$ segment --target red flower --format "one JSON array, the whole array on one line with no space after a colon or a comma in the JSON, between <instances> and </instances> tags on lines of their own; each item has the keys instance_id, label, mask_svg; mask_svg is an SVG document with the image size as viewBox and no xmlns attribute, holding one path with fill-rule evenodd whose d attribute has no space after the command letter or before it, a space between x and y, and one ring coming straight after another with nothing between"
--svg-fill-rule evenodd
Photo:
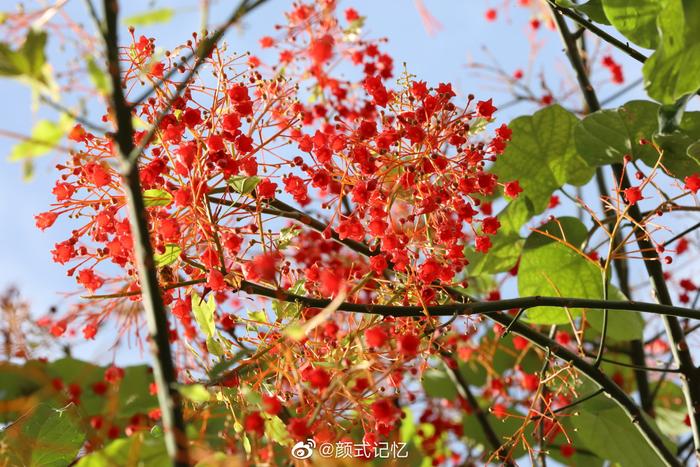
<instances>
[{"instance_id":1,"label":"red flower","mask_svg":"<svg viewBox=\"0 0 700 467\"><path fill-rule=\"evenodd\" d=\"M405 356L411 357L416 355L417 353L420 342L420 340L417 335L411 334L407 334L398 337L398 351Z\"/></svg>"},{"instance_id":2,"label":"red flower","mask_svg":"<svg viewBox=\"0 0 700 467\"><path fill-rule=\"evenodd\" d=\"M118 367L113 365L106 369L104 376L104 380L109 383L114 384L120 381L124 377L125 373L124 369Z\"/></svg>"},{"instance_id":3,"label":"red flower","mask_svg":"<svg viewBox=\"0 0 700 467\"><path fill-rule=\"evenodd\" d=\"M496 234L501 224L495 217L485 217L482 222L482 230L485 234L494 235Z\"/></svg>"},{"instance_id":4,"label":"red flower","mask_svg":"<svg viewBox=\"0 0 700 467\"><path fill-rule=\"evenodd\" d=\"M309 384L313 387L319 389L324 389L330 385L330 375L324 369L320 368L314 368L308 372L307 377Z\"/></svg>"},{"instance_id":5,"label":"red flower","mask_svg":"<svg viewBox=\"0 0 700 467\"><path fill-rule=\"evenodd\" d=\"M277 415L281 411L282 407L280 400L276 396L272 395L262 395L262 404L265 412L271 415Z\"/></svg>"},{"instance_id":6,"label":"red flower","mask_svg":"<svg viewBox=\"0 0 700 467\"><path fill-rule=\"evenodd\" d=\"M331 35L327 34L310 42L308 51L311 58L315 65L321 65L330 59L333 55L334 39Z\"/></svg>"},{"instance_id":7,"label":"red flower","mask_svg":"<svg viewBox=\"0 0 700 467\"><path fill-rule=\"evenodd\" d=\"M576 451L576 450L572 444L566 443L567 444L562 444L560 447L560 452L563 457L568 458L574 455Z\"/></svg>"},{"instance_id":8,"label":"red flower","mask_svg":"<svg viewBox=\"0 0 700 467\"><path fill-rule=\"evenodd\" d=\"M631 187L624 190L624 196L626 200L629 205L634 205L640 200L644 198L639 187Z\"/></svg>"},{"instance_id":9,"label":"red flower","mask_svg":"<svg viewBox=\"0 0 700 467\"><path fill-rule=\"evenodd\" d=\"M44 230L47 228L52 226L55 222L58 216L55 212L51 211L41 213L35 216L36 225L39 229Z\"/></svg>"},{"instance_id":10,"label":"red flower","mask_svg":"<svg viewBox=\"0 0 700 467\"><path fill-rule=\"evenodd\" d=\"M485 14L485 17L487 21L492 22L496 20L497 16L497 10L492 8L490 9L488 9Z\"/></svg>"},{"instance_id":11,"label":"red flower","mask_svg":"<svg viewBox=\"0 0 700 467\"><path fill-rule=\"evenodd\" d=\"M206 286L210 288L215 291L221 291L226 289L227 285L224 279L222 272L216 269L211 269L208 274L207 279Z\"/></svg>"},{"instance_id":12,"label":"red flower","mask_svg":"<svg viewBox=\"0 0 700 467\"><path fill-rule=\"evenodd\" d=\"M111 182L111 176L107 170L101 165L96 163L89 163L84 166L83 171L87 180L93 184L97 187L101 187L107 185Z\"/></svg>"},{"instance_id":13,"label":"red flower","mask_svg":"<svg viewBox=\"0 0 700 467\"><path fill-rule=\"evenodd\" d=\"M535 391L539 386L540 381L538 375L526 373L527 374L523 374L521 385L525 390L531 391Z\"/></svg>"},{"instance_id":14,"label":"red flower","mask_svg":"<svg viewBox=\"0 0 700 467\"><path fill-rule=\"evenodd\" d=\"M476 107L478 115L483 118L489 119L493 116L491 115L498 109L492 105L492 98L487 101L479 101Z\"/></svg>"},{"instance_id":15,"label":"red flower","mask_svg":"<svg viewBox=\"0 0 700 467\"><path fill-rule=\"evenodd\" d=\"M391 399L380 399L380 400L373 402L370 407L371 413L377 424L388 426L391 426L400 416L401 412Z\"/></svg>"},{"instance_id":16,"label":"red flower","mask_svg":"<svg viewBox=\"0 0 700 467\"><path fill-rule=\"evenodd\" d=\"M685 189L691 191L695 195L700 189L700 174L695 173L690 176L686 176L684 180L685 186L684 184Z\"/></svg>"},{"instance_id":17,"label":"red flower","mask_svg":"<svg viewBox=\"0 0 700 467\"><path fill-rule=\"evenodd\" d=\"M260 199L270 199L275 197L277 187L276 183L270 181L268 177L259 182L256 188L256 193Z\"/></svg>"},{"instance_id":18,"label":"red flower","mask_svg":"<svg viewBox=\"0 0 700 467\"><path fill-rule=\"evenodd\" d=\"M94 324L87 324L83 329L83 334L85 338L86 339L90 340L94 339L98 329L96 325Z\"/></svg>"},{"instance_id":19,"label":"red flower","mask_svg":"<svg viewBox=\"0 0 700 467\"><path fill-rule=\"evenodd\" d=\"M98 381L92 385L92 391L97 395L104 395L107 391L108 387L106 383L103 381Z\"/></svg>"},{"instance_id":20,"label":"red flower","mask_svg":"<svg viewBox=\"0 0 700 467\"><path fill-rule=\"evenodd\" d=\"M255 433L259 437L263 436L265 428L264 420L258 411L254 411L247 415L244 420L244 426L246 431Z\"/></svg>"},{"instance_id":21,"label":"red flower","mask_svg":"<svg viewBox=\"0 0 700 467\"><path fill-rule=\"evenodd\" d=\"M499 404L497 403L492 407L491 411L495 417L499 418L500 419L505 418L507 415L507 409L503 404Z\"/></svg>"},{"instance_id":22,"label":"red flower","mask_svg":"<svg viewBox=\"0 0 700 467\"><path fill-rule=\"evenodd\" d=\"M505 184L504 188L504 192L506 196L512 199L516 198L523 190L520 186L518 181L513 181Z\"/></svg>"},{"instance_id":23,"label":"red flower","mask_svg":"<svg viewBox=\"0 0 700 467\"><path fill-rule=\"evenodd\" d=\"M100 288L105 280L96 275L92 269L83 269L78 272L77 282L83 286L90 291L94 291Z\"/></svg>"},{"instance_id":24,"label":"red flower","mask_svg":"<svg viewBox=\"0 0 700 467\"><path fill-rule=\"evenodd\" d=\"M367 329L364 333L367 344L371 347L378 348L382 347L387 341L389 336L383 327L379 326L374 326L374 327Z\"/></svg>"},{"instance_id":25,"label":"red flower","mask_svg":"<svg viewBox=\"0 0 700 467\"><path fill-rule=\"evenodd\" d=\"M530 342L526 339L520 336L514 336L513 339L513 345L515 349L519 351L523 350L528 347L529 343Z\"/></svg>"},{"instance_id":26,"label":"red flower","mask_svg":"<svg viewBox=\"0 0 700 467\"><path fill-rule=\"evenodd\" d=\"M370 267L375 274L379 275L388 267L388 263L383 255L379 254L371 257L370 260Z\"/></svg>"},{"instance_id":27,"label":"red flower","mask_svg":"<svg viewBox=\"0 0 700 467\"><path fill-rule=\"evenodd\" d=\"M65 183L57 182L52 192L56 197L57 201L64 201L71 198L75 191L75 187L69 183Z\"/></svg>"},{"instance_id":28,"label":"red flower","mask_svg":"<svg viewBox=\"0 0 700 467\"><path fill-rule=\"evenodd\" d=\"M486 236L477 236L475 240L475 249L477 252L486 253L488 252L492 245L490 238Z\"/></svg>"},{"instance_id":29,"label":"red flower","mask_svg":"<svg viewBox=\"0 0 700 467\"><path fill-rule=\"evenodd\" d=\"M288 423L287 426L288 431L293 438L297 440L306 439L311 435L311 430L306 419L302 418L291 418Z\"/></svg>"}]
</instances>

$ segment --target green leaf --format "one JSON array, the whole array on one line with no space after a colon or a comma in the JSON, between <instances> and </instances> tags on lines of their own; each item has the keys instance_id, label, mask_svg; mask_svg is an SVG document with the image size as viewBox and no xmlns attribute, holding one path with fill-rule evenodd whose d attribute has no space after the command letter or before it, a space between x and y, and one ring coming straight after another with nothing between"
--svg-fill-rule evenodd
<instances>
[{"instance_id":1,"label":"green leaf","mask_svg":"<svg viewBox=\"0 0 700 467\"><path fill-rule=\"evenodd\" d=\"M32 85L39 85L48 86L50 82L50 78L47 71L45 50L47 38L47 32L30 29L21 48L14 50L6 43L0 43L0 76L18 78L26 81Z\"/></svg>"},{"instance_id":2,"label":"green leaf","mask_svg":"<svg viewBox=\"0 0 700 467\"><path fill-rule=\"evenodd\" d=\"M253 192L253 191L261 181L260 177L254 176L249 177L237 175L232 177L228 180L228 184L237 192L244 195L247 195Z\"/></svg>"},{"instance_id":3,"label":"green leaf","mask_svg":"<svg viewBox=\"0 0 700 467\"><path fill-rule=\"evenodd\" d=\"M145 26L160 23L169 22L173 17L176 11L172 8L165 7L152 10L146 12L128 17L123 19L123 24L130 26Z\"/></svg>"},{"instance_id":4,"label":"green leaf","mask_svg":"<svg viewBox=\"0 0 700 467\"><path fill-rule=\"evenodd\" d=\"M179 257L182 251L181 247L175 244L166 244L164 253L156 254L155 257L155 263L156 267L160 268L171 264L175 262Z\"/></svg>"},{"instance_id":5,"label":"green leaf","mask_svg":"<svg viewBox=\"0 0 700 467\"><path fill-rule=\"evenodd\" d=\"M99 66L96 62L93 57L87 57L87 66L88 74L92 83L99 92L103 94L109 94L111 91L111 84L110 80L108 76Z\"/></svg>"},{"instance_id":6,"label":"green leaf","mask_svg":"<svg viewBox=\"0 0 700 467\"><path fill-rule=\"evenodd\" d=\"M278 249L283 250L287 248L294 238L298 236L301 232L301 229L297 225L292 225L281 229L277 241Z\"/></svg>"},{"instance_id":7,"label":"green leaf","mask_svg":"<svg viewBox=\"0 0 700 467\"><path fill-rule=\"evenodd\" d=\"M218 357L222 356L225 352L223 345L217 336L207 336L206 341L207 350L213 355Z\"/></svg>"},{"instance_id":8,"label":"green leaf","mask_svg":"<svg viewBox=\"0 0 700 467\"><path fill-rule=\"evenodd\" d=\"M600 457L613 462L617 462L623 466L659 465L664 464L623 411L612 400L602 397L596 397L578 406L576 410L579 414L569 418L585 448L593 452Z\"/></svg>"},{"instance_id":9,"label":"green leaf","mask_svg":"<svg viewBox=\"0 0 700 467\"><path fill-rule=\"evenodd\" d=\"M658 43L658 34L656 26L656 20L662 9L663 5L663 1L659 0L603 0L603 8L606 16L614 27L628 39L632 42L642 47L649 48L656 48Z\"/></svg>"},{"instance_id":10,"label":"green leaf","mask_svg":"<svg viewBox=\"0 0 700 467\"><path fill-rule=\"evenodd\" d=\"M193 402L198 403L203 403L207 402L211 399L211 395L207 389L201 384L190 384L188 385L179 385L177 388L181 395L187 399Z\"/></svg>"},{"instance_id":11,"label":"green leaf","mask_svg":"<svg viewBox=\"0 0 700 467\"><path fill-rule=\"evenodd\" d=\"M660 41L657 49L644 64L643 71L646 90L650 97L665 104L670 104L676 101L684 95L695 93L700 87L700 36L697 31L700 26L700 2L694 1L672 0L666 0L665 5L659 14L657 20L657 27L660 34Z\"/></svg>"},{"instance_id":12,"label":"green leaf","mask_svg":"<svg viewBox=\"0 0 700 467\"><path fill-rule=\"evenodd\" d=\"M73 122L70 118L64 115L60 118L58 122L54 122L47 120L41 120L37 122L32 130L30 138L14 146L11 151L8 159L13 162L35 158L45 155L54 149L71 127Z\"/></svg>"},{"instance_id":13,"label":"green leaf","mask_svg":"<svg viewBox=\"0 0 700 467\"><path fill-rule=\"evenodd\" d=\"M653 140L663 152L662 164L676 177L680 179L691 174L700 172L700 154L695 149L700 141L700 112L684 112L678 129L672 133L663 135L659 134L655 135ZM648 166L650 162L645 161Z\"/></svg>"},{"instance_id":14,"label":"green leaf","mask_svg":"<svg viewBox=\"0 0 700 467\"><path fill-rule=\"evenodd\" d=\"M271 416L265 420L265 433L267 438L281 445L287 445L291 444L291 438L287 430L285 423L277 416Z\"/></svg>"},{"instance_id":15,"label":"green leaf","mask_svg":"<svg viewBox=\"0 0 700 467\"><path fill-rule=\"evenodd\" d=\"M428 370L424 373L421 381L426 395L430 397L438 398L442 398L450 400L454 400L458 394L455 386L444 370L433 368Z\"/></svg>"},{"instance_id":16,"label":"green leaf","mask_svg":"<svg viewBox=\"0 0 700 467\"><path fill-rule=\"evenodd\" d=\"M647 101L631 101L616 109L598 111L589 115L578 124L575 133L576 146L579 153L592 164L608 164L621 162L626 154L636 159L642 159L647 166L655 166L660 154L650 145L639 145L640 139L653 140L663 151L662 163L671 173L680 178L700 170L697 159L689 157L688 150L692 143L700 139L700 112L684 112L680 121L678 130L666 135L656 135L658 127L659 104Z\"/></svg>"},{"instance_id":17,"label":"green leaf","mask_svg":"<svg viewBox=\"0 0 700 467\"><path fill-rule=\"evenodd\" d=\"M170 204L173 199L172 195L168 192L164 190L158 189L149 189L144 191L143 198L145 207L166 206Z\"/></svg>"},{"instance_id":18,"label":"green leaf","mask_svg":"<svg viewBox=\"0 0 700 467\"><path fill-rule=\"evenodd\" d=\"M192 299L192 308L195 319L201 329L208 337L212 337L216 335L215 316L216 304L214 294L210 294L206 303L196 292L192 292L191 301Z\"/></svg>"},{"instance_id":19,"label":"green leaf","mask_svg":"<svg viewBox=\"0 0 700 467\"><path fill-rule=\"evenodd\" d=\"M624 156L629 155L636 159L650 160L659 156L651 146L638 144L641 139L650 139L657 129L657 122L658 104L647 101L631 101L617 109L597 111L585 117L577 126L574 133L576 148L580 155L591 164L596 165L622 163Z\"/></svg>"},{"instance_id":20,"label":"green leaf","mask_svg":"<svg viewBox=\"0 0 700 467\"><path fill-rule=\"evenodd\" d=\"M601 269L593 262L574 249L581 247L587 235L587 229L578 219L571 217L563 217L546 224L539 229L558 239L566 241L568 245L538 232L533 232L526 241L520 263L518 277L518 289L520 296L554 296L601 299L603 294ZM565 309L557 307L535 307L526 312L529 321L540 324L567 324L569 320ZM574 316L578 316L581 310L569 310Z\"/></svg>"},{"instance_id":21,"label":"green leaf","mask_svg":"<svg viewBox=\"0 0 700 467\"><path fill-rule=\"evenodd\" d=\"M158 407L158 402L156 396L150 394L149 388L153 380L152 370L146 365L124 367L124 377L119 384L119 416L128 417L138 413L145 413L154 408Z\"/></svg>"},{"instance_id":22,"label":"green leaf","mask_svg":"<svg viewBox=\"0 0 700 467\"><path fill-rule=\"evenodd\" d=\"M577 153L574 145L573 132L578 120L574 115L557 104L540 110L533 115L518 117L509 124L513 132L512 139L504 152L495 163L493 171L501 181L519 180L523 193L519 196L526 196L532 203L534 215L545 209L553 192L565 184L583 185L592 177L594 169Z\"/></svg>"},{"instance_id":23,"label":"green leaf","mask_svg":"<svg viewBox=\"0 0 700 467\"><path fill-rule=\"evenodd\" d=\"M626 341L642 338L645 322L640 313L628 311L614 310L608 313L607 337L613 340ZM604 317L602 312L597 309L586 314L586 318L591 327L595 330L601 333L603 328ZM609 284L608 289L608 300L625 301L629 299L615 287Z\"/></svg>"},{"instance_id":24,"label":"green leaf","mask_svg":"<svg viewBox=\"0 0 700 467\"><path fill-rule=\"evenodd\" d=\"M76 465L78 467L103 467L110 466L125 465L125 460L130 460L130 465L149 466L164 466L171 465L162 436L156 436L155 434L146 432L139 432L129 437L116 440L109 443L103 449L88 454L80 459Z\"/></svg>"},{"instance_id":25,"label":"green leaf","mask_svg":"<svg viewBox=\"0 0 700 467\"><path fill-rule=\"evenodd\" d=\"M85 435L74 420L78 415L76 407L72 404L62 409L56 409L46 404L38 404L32 413L20 419L5 431L5 442L9 444L10 451L8 456L12 461L11 465L44 466L53 466L58 467L70 464L78 453L83 443Z\"/></svg>"}]
</instances>

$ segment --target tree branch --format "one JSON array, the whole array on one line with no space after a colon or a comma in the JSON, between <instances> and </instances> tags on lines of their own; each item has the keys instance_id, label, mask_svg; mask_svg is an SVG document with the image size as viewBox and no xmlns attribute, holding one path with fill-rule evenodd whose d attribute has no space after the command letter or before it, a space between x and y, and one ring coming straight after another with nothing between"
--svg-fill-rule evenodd
<instances>
[{"instance_id":1,"label":"tree branch","mask_svg":"<svg viewBox=\"0 0 700 467\"><path fill-rule=\"evenodd\" d=\"M153 357L154 378L157 385L158 397L163 422L165 443L173 466L189 466L189 457L181 397L176 387L176 375L170 348L166 311L159 288L145 207L140 182L138 167L134 163L124 176L124 187L126 194L129 218L134 244L134 255L142 290L142 300L147 320L150 338L151 353ZM131 109L126 102L123 92L119 59L118 38L118 19L119 5L117 0L104 0L106 22L105 42L108 64L108 71L111 78L112 90L112 105L117 129L114 138L122 161L127 160L134 148L132 118Z\"/></svg>"},{"instance_id":2,"label":"tree branch","mask_svg":"<svg viewBox=\"0 0 700 467\"><path fill-rule=\"evenodd\" d=\"M553 0L548 0L549 5L553 11L567 16L589 31L615 47L634 59L643 64L647 59L647 57L630 46L604 31L593 23L589 21L574 11L570 9L557 5Z\"/></svg>"}]
</instances>

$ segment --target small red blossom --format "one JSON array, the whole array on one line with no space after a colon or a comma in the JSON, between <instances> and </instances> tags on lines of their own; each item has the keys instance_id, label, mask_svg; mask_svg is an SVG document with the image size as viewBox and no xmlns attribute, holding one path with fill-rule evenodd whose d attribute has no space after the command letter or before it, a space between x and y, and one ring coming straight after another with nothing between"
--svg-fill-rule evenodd
<instances>
[{"instance_id":1,"label":"small red blossom","mask_svg":"<svg viewBox=\"0 0 700 467\"><path fill-rule=\"evenodd\" d=\"M382 326L374 326L374 327L367 329L364 333L367 344L371 347L378 348L382 347L387 341L389 336L385 330Z\"/></svg>"},{"instance_id":2,"label":"small red blossom","mask_svg":"<svg viewBox=\"0 0 700 467\"><path fill-rule=\"evenodd\" d=\"M330 385L330 375L327 371L322 368L314 368L308 372L308 381L312 387L319 389L324 389Z\"/></svg>"},{"instance_id":3,"label":"small red blossom","mask_svg":"<svg viewBox=\"0 0 700 467\"><path fill-rule=\"evenodd\" d=\"M631 187L623 190L625 199L629 205L634 205L640 200L644 199L639 187Z\"/></svg>"},{"instance_id":4,"label":"small red blossom","mask_svg":"<svg viewBox=\"0 0 700 467\"><path fill-rule=\"evenodd\" d=\"M226 289L227 285L224 279L222 272L217 269L212 269L208 274L207 279L206 286L210 288L215 291L221 291Z\"/></svg>"},{"instance_id":5,"label":"small red blossom","mask_svg":"<svg viewBox=\"0 0 700 467\"><path fill-rule=\"evenodd\" d=\"M700 175L697 173L693 173L693 174L684 178L684 188L690 191L695 195L700 189Z\"/></svg>"},{"instance_id":6,"label":"small red blossom","mask_svg":"<svg viewBox=\"0 0 700 467\"><path fill-rule=\"evenodd\" d=\"M244 420L244 427L246 431L254 433L259 437L263 436L265 428L265 422L263 418L258 411L249 413Z\"/></svg>"},{"instance_id":7,"label":"small red blossom","mask_svg":"<svg viewBox=\"0 0 700 467\"><path fill-rule=\"evenodd\" d=\"M105 370L104 376L104 380L109 383L114 384L118 383L124 377L125 373L124 369L113 365Z\"/></svg>"},{"instance_id":8,"label":"small red blossom","mask_svg":"<svg viewBox=\"0 0 700 467\"><path fill-rule=\"evenodd\" d=\"M403 355L407 357L411 357L417 354L420 343L420 339L414 334L405 334L397 338L398 347L398 351Z\"/></svg>"},{"instance_id":9,"label":"small red blossom","mask_svg":"<svg viewBox=\"0 0 700 467\"><path fill-rule=\"evenodd\" d=\"M39 229L44 230L52 226L55 222L58 216L55 212L51 211L41 213L35 216L36 225Z\"/></svg>"},{"instance_id":10,"label":"small red blossom","mask_svg":"<svg viewBox=\"0 0 700 467\"><path fill-rule=\"evenodd\" d=\"M491 119L493 114L497 109L497 108L492 105L492 98L487 101L478 101L476 107L478 116L487 119Z\"/></svg>"},{"instance_id":11,"label":"small red blossom","mask_svg":"<svg viewBox=\"0 0 700 467\"><path fill-rule=\"evenodd\" d=\"M517 181L507 182L504 187L504 194L508 197L512 199L516 198L523 190L520 186L519 181L515 180Z\"/></svg>"}]
</instances>

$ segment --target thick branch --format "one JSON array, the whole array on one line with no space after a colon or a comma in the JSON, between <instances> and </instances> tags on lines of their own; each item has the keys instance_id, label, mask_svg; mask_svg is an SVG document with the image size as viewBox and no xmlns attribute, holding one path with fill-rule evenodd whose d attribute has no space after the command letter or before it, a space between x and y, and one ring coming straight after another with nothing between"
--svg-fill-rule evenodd
<instances>
[{"instance_id":1,"label":"thick branch","mask_svg":"<svg viewBox=\"0 0 700 467\"><path fill-rule=\"evenodd\" d=\"M176 387L176 375L169 344L166 311L159 288L145 207L142 193L137 165L133 164L131 168L124 176L124 185L134 246L134 255L142 290L142 300L148 324L155 381L157 385L159 403L162 415L165 443L173 465L180 466L189 466L189 459L181 397ZM118 39L118 12L119 6L117 0L104 0L106 31L105 38L109 72L112 84L112 105L117 128L114 138L122 160L126 160L134 149L133 138L134 134L131 111L125 100L123 92L119 60Z\"/></svg>"}]
</instances>

